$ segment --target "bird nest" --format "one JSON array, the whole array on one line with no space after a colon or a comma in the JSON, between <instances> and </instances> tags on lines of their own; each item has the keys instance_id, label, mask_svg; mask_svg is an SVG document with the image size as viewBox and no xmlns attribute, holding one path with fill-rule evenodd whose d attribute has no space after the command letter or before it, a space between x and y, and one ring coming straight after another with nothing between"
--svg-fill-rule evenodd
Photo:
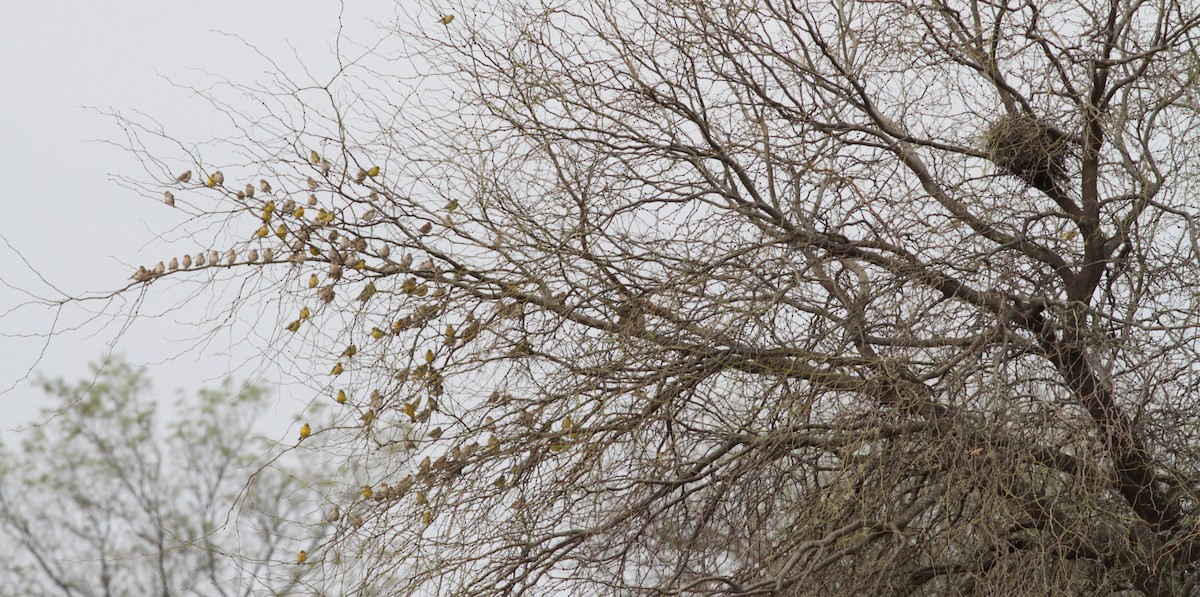
<instances>
[{"instance_id":1,"label":"bird nest","mask_svg":"<svg viewBox=\"0 0 1200 597\"><path fill-rule=\"evenodd\" d=\"M1037 188L1046 189L1067 178L1067 162L1072 153L1068 139L1044 123L1026 114L1009 114L998 119L989 125L983 135L983 144L990 160L1003 171L1016 177Z\"/></svg>"}]
</instances>

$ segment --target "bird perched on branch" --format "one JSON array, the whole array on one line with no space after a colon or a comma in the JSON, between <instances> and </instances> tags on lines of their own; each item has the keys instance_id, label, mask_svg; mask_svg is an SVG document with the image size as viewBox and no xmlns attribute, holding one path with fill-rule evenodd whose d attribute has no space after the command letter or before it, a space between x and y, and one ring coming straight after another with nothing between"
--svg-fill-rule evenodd
<instances>
[{"instance_id":1,"label":"bird perched on branch","mask_svg":"<svg viewBox=\"0 0 1200 597\"><path fill-rule=\"evenodd\" d=\"M621 292L619 296L620 301L617 307L618 322L622 328L631 333L640 333L645 331L645 305L642 300L631 297Z\"/></svg>"}]
</instances>

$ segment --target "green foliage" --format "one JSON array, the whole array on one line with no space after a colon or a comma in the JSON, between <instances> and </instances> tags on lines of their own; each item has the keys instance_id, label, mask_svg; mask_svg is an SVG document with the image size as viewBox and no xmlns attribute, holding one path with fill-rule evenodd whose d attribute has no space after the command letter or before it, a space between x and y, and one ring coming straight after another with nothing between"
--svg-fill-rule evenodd
<instances>
[{"instance_id":1,"label":"green foliage","mask_svg":"<svg viewBox=\"0 0 1200 597\"><path fill-rule=\"evenodd\" d=\"M254 415L267 396L261 386L237 386L227 379L219 387L200 390L195 398L181 397L164 418L145 372L119 360L94 369L90 378L71 383L61 379L41 381L39 386L54 402L44 410L43 423L27 432L18 450L0 450L0 533L12 547L13 557L0 568L3 585L22 594L45 594L56 591L79 595L207 593L206 587L288 587L298 581L296 571L274 576L266 569L269 562L290 557L294 547L283 537L303 537L306 530L281 521L301 519L306 493L295 473L261 460L271 444L253 434Z\"/></svg>"}]
</instances>

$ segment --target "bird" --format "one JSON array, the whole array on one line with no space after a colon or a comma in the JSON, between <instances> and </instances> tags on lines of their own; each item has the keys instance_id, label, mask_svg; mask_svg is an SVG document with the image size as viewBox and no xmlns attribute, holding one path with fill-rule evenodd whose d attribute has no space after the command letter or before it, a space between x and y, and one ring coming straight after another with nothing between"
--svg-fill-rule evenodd
<instances>
[{"instance_id":1,"label":"bird","mask_svg":"<svg viewBox=\"0 0 1200 597\"><path fill-rule=\"evenodd\" d=\"M318 297L322 302L327 304L332 302L335 297L335 293L333 284L329 284L322 287L318 292Z\"/></svg>"},{"instance_id":2,"label":"bird","mask_svg":"<svg viewBox=\"0 0 1200 597\"><path fill-rule=\"evenodd\" d=\"M412 265L414 258L412 254L406 253L402 257L400 263L400 267L407 269Z\"/></svg>"},{"instance_id":3,"label":"bird","mask_svg":"<svg viewBox=\"0 0 1200 597\"><path fill-rule=\"evenodd\" d=\"M218 265L220 260L220 256L219 252L215 250L211 250L209 253L209 261L210 265L214 266Z\"/></svg>"},{"instance_id":4,"label":"bird","mask_svg":"<svg viewBox=\"0 0 1200 597\"><path fill-rule=\"evenodd\" d=\"M372 166L371 168L367 170L367 175L370 177L377 177L380 173L380 167L376 166Z\"/></svg>"},{"instance_id":5,"label":"bird","mask_svg":"<svg viewBox=\"0 0 1200 597\"><path fill-rule=\"evenodd\" d=\"M264 193L271 193L271 187L269 183L264 179L260 179L259 186L260 190Z\"/></svg>"},{"instance_id":6,"label":"bird","mask_svg":"<svg viewBox=\"0 0 1200 597\"><path fill-rule=\"evenodd\" d=\"M308 177L306 181L308 188L312 190L315 190L319 188L319 182L312 178L313 177Z\"/></svg>"},{"instance_id":7,"label":"bird","mask_svg":"<svg viewBox=\"0 0 1200 597\"><path fill-rule=\"evenodd\" d=\"M344 390L339 390L336 396L335 400L340 404L344 404L347 400L347 396Z\"/></svg>"},{"instance_id":8,"label":"bird","mask_svg":"<svg viewBox=\"0 0 1200 597\"><path fill-rule=\"evenodd\" d=\"M255 189L253 185L250 184L246 184L244 192L244 196L248 198L253 198L255 193Z\"/></svg>"},{"instance_id":9,"label":"bird","mask_svg":"<svg viewBox=\"0 0 1200 597\"><path fill-rule=\"evenodd\" d=\"M307 204L311 207L311 206L315 206L319 203L318 202L316 195L310 194L307 200Z\"/></svg>"},{"instance_id":10,"label":"bird","mask_svg":"<svg viewBox=\"0 0 1200 597\"><path fill-rule=\"evenodd\" d=\"M625 293L619 293L620 302L617 307L618 322L627 332L636 333L640 333L645 331L645 327L644 306L642 302L624 294Z\"/></svg>"},{"instance_id":11,"label":"bird","mask_svg":"<svg viewBox=\"0 0 1200 597\"><path fill-rule=\"evenodd\" d=\"M233 265L237 260L237 253L235 249L230 249L226 255L226 260L228 265Z\"/></svg>"},{"instance_id":12,"label":"bird","mask_svg":"<svg viewBox=\"0 0 1200 597\"><path fill-rule=\"evenodd\" d=\"M246 259L248 263L253 263L257 262L259 255L257 249L251 249L248 253Z\"/></svg>"},{"instance_id":13,"label":"bird","mask_svg":"<svg viewBox=\"0 0 1200 597\"><path fill-rule=\"evenodd\" d=\"M301 426L299 434L299 439L302 440L306 439L311 433L311 429L310 425L306 422Z\"/></svg>"},{"instance_id":14,"label":"bird","mask_svg":"<svg viewBox=\"0 0 1200 597\"><path fill-rule=\"evenodd\" d=\"M198 253L195 259L195 265L198 267L202 267L206 264L206 259L205 254L202 252Z\"/></svg>"},{"instance_id":15,"label":"bird","mask_svg":"<svg viewBox=\"0 0 1200 597\"><path fill-rule=\"evenodd\" d=\"M302 320L307 319L311 316L311 312L307 306L306 306L301 309L298 317Z\"/></svg>"},{"instance_id":16,"label":"bird","mask_svg":"<svg viewBox=\"0 0 1200 597\"><path fill-rule=\"evenodd\" d=\"M386 334L381 329L377 327L373 327L371 333L372 338L376 340L380 339Z\"/></svg>"},{"instance_id":17,"label":"bird","mask_svg":"<svg viewBox=\"0 0 1200 597\"><path fill-rule=\"evenodd\" d=\"M170 191L166 191L163 195L164 201L165 204L170 207L174 207L175 203L174 195Z\"/></svg>"},{"instance_id":18,"label":"bird","mask_svg":"<svg viewBox=\"0 0 1200 597\"><path fill-rule=\"evenodd\" d=\"M364 485L362 489L362 494L364 499L370 499L373 494L372 488L368 485Z\"/></svg>"},{"instance_id":19,"label":"bird","mask_svg":"<svg viewBox=\"0 0 1200 597\"><path fill-rule=\"evenodd\" d=\"M136 272L130 277L137 282L143 282L148 280L152 277L151 272L144 267L145 266L140 266Z\"/></svg>"},{"instance_id":20,"label":"bird","mask_svg":"<svg viewBox=\"0 0 1200 597\"><path fill-rule=\"evenodd\" d=\"M297 564L302 564L306 562L308 555L306 550L299 550L297 557Z\"/></svg>"},{"instance_id":21,"label":"bird","mask_svg":"<svg viewBox=\"0 0 1200 597\"><path fill-rule=\"evenodd\" d=\"M308 283L308 288L312 288L316 287L319 283L319 277L315 274L311 274Z\"/></svg>"},{"instance_id":22,"label":"bird","mask_svg":"<svg viewBox=\"0 0 1200 597\"><path fill-rule=\"evenodd\" d=\"M264 224L256 231L255 236L258 238L264 238L269 234L269 230L268 226Z\"/></svg>"},{"instance_id":23,"label":"bird","mask_svg":"<svg viewBox=\"0 0 1200 597\"><path fill-rule=\"evenodd\" d=\"M268 263L273 261L274 253L273 255L274 249L269 247L264 250L263 255L263 261Z\"/></svg>"},{"instance_id":24,"label":"bird","mask_svg":"<svg viewBox=\"0 0 1200 597\"><path fill-rule=\"evenodd\" d=\"M344 366L339 362L332 368L330 374L335 376L339 375L344 372Z\"/></svg>"},{"instance_id":25,"label":"bird","mask_svg":"<svg viewBox=\"0 0 1200 597\"><path fill-rule=\"evenodd\" d=\"M164 273L165 269L164 263L160 261L156 265L153 269L152 273L156 276L160 276Z\"/></svg>"},{"instance_id":26,"label":"bird","mask_svg":"<svg viewBox=\"0 0 1200 597\"><path fill-rule=\"evenodd\" d=\"M319 164L321 161L321 157L317 151L311 149L310 154L310 162L314 164Z\"/></svg>"},{"instance_id":27,"label":"bird","mask_svg":"<svg viewBox=\"0 0 1200 597\"><path fill-rule=\"evenodd\" d=\"M191 267L192 263L192 257L189 255L185 255L182 259L182 265L183 269L187 269Z\"/></svg>"},{"instance_id":28,"label":"bird","mask_svg":"<svg viewBox=\"0 0 1200 597\"><path fill-rule=\"evenodd\" d=\"M212 174L211 178L215 183L217 185L221 185L224 181L224 177L222 172L218 170Z\"/></svg>"},{"instance_id":29,"label":"bird","mask_svg":"<svg viewBox=\"0 0 1200 597\"><path fill-rule=\"evenodd\" d=\"M176 182L185 183L191 180L192 174L192 170L187 170L178 176L176 179Z\"/></svg>"},{"instance_id":30,"label":"bird","mask_svg":"<svg viewBox=\"0 0 1200 597\"><path fill-rule=\"evenodd\" d=\"M357 298L358 301L365 302L369 300L377 291L376 287L374 282L369 282L367 286L361 291Z\"/></svg>"},{"instance_id":31,"label":"bird","mask_svg":"<svg viewBox=\"0 0 1200 597\"><path fill-rule=\"evenodd\" d=\"M172 258L168 265L168 270L173 271L179 269L179 262L177 258Z\"/></svg>"},{"instance_id":32,"label":"bird","mask_svg":"<svg viewBox=\"0 0 1200 597\"><path fill-rule=\"evenodd\" d=\"M350 344L341 354L341 356L346 357L353 357L357 352L357 348L355 344Z\"/></svg>"},{"instance_id":33,"label":"bird","mask_svg":"<svg viewBox=\"0 0 1200 597\"><path fill-rule=\"evenodd\" d=\"M432 222L425 222L419 229L420 234L426 234L431 231L433 226Z\"/></svg>"},{"instance_id":34,"label":"bird","mask_svg":"<svg viewBox=\"0 0 1200 597\"><path fill-rule=\"evenodd\" d=\"M334 523L338 521L340 517L340 511L339 509L335 504L327 516L327 522Z\"/></svg>"},{"instance_id":35,"label":"bird","mask_svg":"<svg viewBox=\"0 0 1200 597\"><path fill-rule=\"evenodd\" d=\"M447 26L454 20L455 16L452 14L448 14L441 17L438 21L441 25Z\"/></svg>"}]
</instances>

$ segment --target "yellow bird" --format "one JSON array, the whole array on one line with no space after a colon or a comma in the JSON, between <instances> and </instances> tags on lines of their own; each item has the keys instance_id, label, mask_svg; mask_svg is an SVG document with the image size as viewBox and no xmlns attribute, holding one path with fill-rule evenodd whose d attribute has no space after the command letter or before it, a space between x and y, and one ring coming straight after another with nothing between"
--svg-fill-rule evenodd
<instances>
[{"instance_id":1,"label":"yellow bird","mask_svg":"<svg viewBox=\"0 0 1200 597\"><path fill-rule=\"evenodd\" d=\"M255 236L258 238L265 238L269 233L269 229L265 224L256 231Z\"/></svg>"},{"instance_id":2,"label":"yellow bird","mask_svg":"<svg viewBox=\"0 0 1200 597\"><path fill-rule=\"evenodd\" d=\"M331 375L337 376L344 372L344 368L341 363L337 363L331 370Z\"/></svg>"},{"instance_id":3,"label":"yellow bird","mask_svg":"<svg viewBox=\"0 0 1200 597\"><path fill-rule=\"evenodd\" d=\"M316 287L319 283L319 277L315 274L311 274L308 283L308 288L312 288Z\"/></svg>"},{"instance_id":4,"label":"yellow bird","mask_svg":"<svg viewBox=\"0 0 1200 597\"><path fill-rule=\"evenodd\" d=\"M295 320L289 324L286 329L290 332L297 332L301 324L301 320Z\"/></svg>"},{"instance_id":5,"label":"yellow bird","mask_svg":"<svg viewBox=\"0 0 1200 597\"><path fill-rule=\"evenodd\" d=\"M380 169L378 166L374 166L367 170L367 175L370 177L377 177L380 173Z\"/></svg>"},{"instance_id":6,"label":"yellow bird","mask_svg":"<svg viewBox=\"0 0 1200 597\"><path fill-rule=\"evenodd\" d=\"M274 233L281 239L285 239L288 231L285 225L281 224L277 228Z\"/></svg>"},{"instance_id":7,"label":"yellow bird","mask_svg":"<svg viewBox=\"0 0 1200 597\"><path fill-rule=\"evenodd\" d=\"M362 495L364 499L370 499L373 494L372 488L368 485L364 485L362 489Z\"/></svg>"},{"instance_id":8,"label":"yellow bird","mask_svg":"<svg viewBox=\"0 0 1200 597\"><path fill-rule=\"evenodd\" d=\"M372 338L377 340L381 339L385 335L384 331L377 327L373 327L371 333Z\"/></svg>"},{"instance_id":9,"label":"yellow bird","mask_svg":"<svg viewBox=\"0 0 1200 597\"><path fill-rule=\"evenodd\" d=\"M297 563L302 564L306 562L308 555L306 550L299 550L297 557Z\"/></svg>"},{"instance_id":10,"label":"yellow bird","mask_svg":"<svg viewBox=\"0 0 1200 597\"><path fill-rule=\"evenodd\" d=\"M424 354L424 358L427 363L432 363L435 359L435 354L432 349L428 349Z\"/></svg>"},{"instance_id":11,"label":"yellow bird","mask_svg":"<svg viewBox=\"0 0 1200 597\"><path fill-rule=\"evenodd\" d=\"M294 211L292 215L296 218L303 218L305 214L305 209L301 206L297 206Z\"/></svg>"},{"instance_id":12,"label":"yellow bird","mask_svg":"<svg viewBox=\"0 0 1200 597\"><path fill-rule=\"evenodd\" d=\"M299 317L302 320L309 318L311 316L311 312L307 306L304 306L300 312Z\"/></svg>"},{"instance_id":13,"label":"yellow bird","mask_svg":"<svg viewBox=\"0 0 1200 597\"><path fill-rule=\"evenodd\" d=\"M311 149L309 158L311 163L315 164L319 164L321 161L321 157L317 151Z\"/></svg>"},{"instance_id":14,"label":"yellow bird","mask_svg":"<svg viewBox=\"0 0 1200 597\"><path fill-rule=\"evenodd\" d=\"M299 436L300 440L306 439L311 433L311 428L308 423L304 423L300 429Z\"/></svg>"},{"instance_id":15,"label":"yellow bird","mask_svg":"<svg viewBox=\"0 0 1200 597\"><path fill-rule=\"evenodd\" d=\"M340 404L344 404L347 400L347 396L344 390L339 390L336 396L335 400Z\"/></svg>"},{"instance_id":16,"label":"yellow bird","mask_svg":"<svg viewBox=\"0 0 1200 597\"><path fill-rule=\"evenodd\" d=\"M1062 234L1062 238L1068 240L1072 240L1077 236L1078 232L1074 229L1070 229Z\"/></svg>"},{"instance_id":17,"label":"yellow bird","mask_svg":"<svg viewBox=\"0 0 1200 597\"><path fill-rule=\"evenodd\" d=\"M438 22L443 25L448 25L454 20L455 16L452 14L447 14L439 19Z\"/></svg>"},{"instance_id":18,"label":"yellow bird","mask_svg":"<svg viewBox=\"0 0 1200 597\"><path fill-rule=\"evenodd\" d=\"M377 289L374 282L370 282L360 293L357 298L357 300L364 302L368 301L377 291Z\"/></svg>"},{"instance_id":19,"label":"yellow bird","mask_svg":"<svg viewBox=\"0 0 1200 597\"><path fill-rule=\"evenodd\" d=\"M346 357L353 357L357 352L357 348L355 344L350 344L341 354L341 356Z\"/></svg>"},{"instance_id":20,"label":"yellow bird","mask_svg":"<svg viewBox=\"0 0 1200 597\"><path fill-rule=\"evenodd\" d=\"M448 212L452 212L456 211L459 207L459 202L456 200L450 200L445 207Z\"/></svg>"}]
</instances>

